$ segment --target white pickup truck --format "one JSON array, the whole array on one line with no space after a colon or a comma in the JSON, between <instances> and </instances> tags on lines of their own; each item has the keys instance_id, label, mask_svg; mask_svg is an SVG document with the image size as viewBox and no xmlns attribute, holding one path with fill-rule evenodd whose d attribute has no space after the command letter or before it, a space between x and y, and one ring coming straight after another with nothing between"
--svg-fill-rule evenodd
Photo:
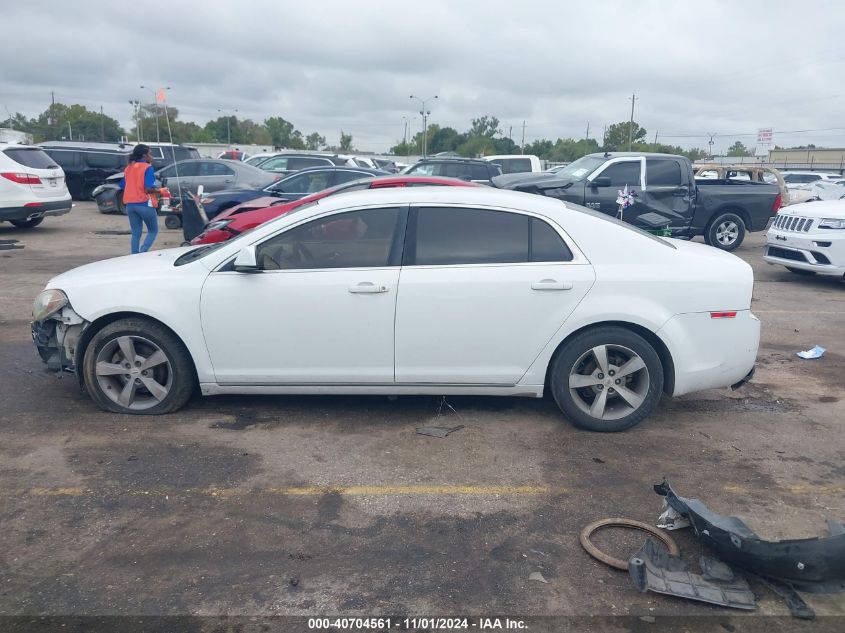
<instances>
[{"instance_id":1,"label":"white pickup truck","mask_svg":"<svg viewBox=\"0 0 845 633\"><path fill-rule=\"evenodd\" d=\"M519 173L538 172L543 171L542 161L535 155L493 155L482 158L500 166L503 174Z\"/></svg>"}]
</instances>

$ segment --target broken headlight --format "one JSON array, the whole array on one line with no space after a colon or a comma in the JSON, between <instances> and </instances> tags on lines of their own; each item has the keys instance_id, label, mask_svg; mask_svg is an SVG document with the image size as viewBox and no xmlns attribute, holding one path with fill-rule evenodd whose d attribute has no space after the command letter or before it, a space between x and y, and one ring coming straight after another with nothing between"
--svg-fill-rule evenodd
<instances>
[{"instance_id":1,"label":"broken headlight","mask_svg":"<svg viewBox=\"0 0 845 633\"><path fill-rule=\"evenodd\" d=\"M33 304L32 315L34 321L43 321L51 316L69 304L68 298L63 291L56 289L49 289L41 292L35 299Z\"/></svg>"}]
</instances>

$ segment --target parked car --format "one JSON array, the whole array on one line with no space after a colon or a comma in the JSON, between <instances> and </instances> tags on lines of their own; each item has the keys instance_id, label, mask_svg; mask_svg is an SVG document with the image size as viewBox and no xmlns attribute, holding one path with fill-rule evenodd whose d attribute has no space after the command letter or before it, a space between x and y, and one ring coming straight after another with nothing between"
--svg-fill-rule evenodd
<instances>
[{"instance_id":1,"label":"parked car","mask_svg":"<svg viewBox=\"0 0 845 633\"><path fill-rule=\"evenodd\" d=\"M635 204L621 214L625 221L647 230L666 229L674 236L688 238L702 234L708 244L724 250L733 250L741 244L747 231L763 231L781 205L782 197L776 184L712 179L694 180L691 163L686 157L667 154L619 152L587 155L555 173L503 175L493 179L493 186L544 195L584 205L611 216L619 214L618 194L626 187L635 189Z\"/></svg>"},{"instance_id":2,"label":"parked car","mask_svg":"<svg viewBox=\"0 0 845 633\"><path fill-rule=\"evenodd\" d=\"M383 171L354 167L342 167L334 166L308 168L291 174L272 183L263 187L219 190L203 197L202 201L207 217L212 219L225 210L252 199L270 195L286 201L293 201L342 183L363 178L370 178L389 174Z\"/></svg>"},{"instance_id":3,"label":"parked car","mask_svg":"<svg viewBox=\"0 0 845 633\"><path fill-rule=\"evenodd\" d=\"M499 166L484 160L468 159L448 157L433 157L421 160L403 170L402 174L407 175L453 177L481 184L490 184L492 178L503 173Z\"/></svg>"},{"instance_id":4,"label":"parked car","mask_svg":"<svg viewBox=\"0 0 845 633\"><path fill-rule=\"evenodd\" d=\"M477 186L473 183L457 179L447 178L391 175L355 180L320 191L291 202L275 197L264 197L254 199L231 208L217 215L205 228L204 232L190 242L195 245L215 243L228 240L244 232L291 211L329 196L358 190L422 186Z\"/></svg>"},{"instance_id":5,"label":"parked car","mask_svg":"<svg viewBox=\"0 0 845 633\"><path fill-rule=\"evenodd\" d=\"M279 176L238 161L219 159L193 159L176 163L157 172L157 177L169 188L174 191L181 187L196 191L198 186L202 185L205 192L211 192L227 189L241 188L248 189L261 188L279 180Z\"/></svg>"},{"instance_id":6,"label":"parked car","mask_svg":"<svg viewBox=\"0 0 845 633\"><path fill-rule=\"evenodd\" d=\"M287 174L311 167L328 167L347 164L347 159L343 159L336 156L299 153L293 152L285 152L270 156L259 162L256 166L263 170L281 174Z\"/></svg>"},{"instance_id":7,"label":"parked car","mask_svg":"<svg viewBox=\"0 0 845 633\"><path fill-rule=\"evenodd\" d=\"M375 164L377 168L387 171L391 173L398 173L399 169L397 164L394 160L374 158L372 159Z\"/></svg>"},{"instance_id":8,"label":"parked car","mask_svg":"<svg viewBox=\"0 0 845 633\"><path fill-rule=\"evenodd\" d=\"M484 159L500 166L501 170L503 174L530 172L542 172L543 168L541 160L535 155L494 155L484 157Z\"/></svg>"},{"instance_id":9,"label":"parked car","mask_svg":"<svg viewBox=\"0 0 845 633\"><path fill-rule=\"evenodd\" d=\"M74 141L54 141L38 144L63 170L67 186L73 199L78 200L89 200L93 198L93 190L101 184L110 176L117 173L122 173L129 161L129 157L133 146L125 144L93 143Z\"/></svg>"},{"instance_id":10,"label":"parked car","mask_svg":"<svg viewBox=\"0 0 845 633\"><path fill-rule=\"evenodd\" d=\"M232 240L214 245L152 252L93 263L52 278L33 305L33 339L41 357L52 370L73 369L90 397L103 409L119 413L158 414L179 410L198 388L206 395L231 393L464 394L542 397L548 390L566 417L578 426L597 431L619 431L636 425L652 411L662 396L739 384L751 375L759 346L760 323L750 310L754 276L751 267L737 257L699 244L657 238L599 213L550 199L481 187L390 188L333 196L282 216Z\"/></svg>"},{"instance_id":11,"label":"parked car","mask_svg":"<svg viewBox=\"0 0 845 633\"><path fill-rule=\"evenodd\" d=\"M250 156L249 154L238 149L233 150L225 151L217 155L217 159L224 160L230 160L242 162L247 160Z\"/></svg>"},{"instance_id":12,"label":"parked car","mask_svg":"<svg viewBox=\"0 0 845 633\"><path fill-rule=\"evenodd\" d=\"M51 157L38 147L18 144L0 143L0 221L7 221L19 228L32 228L41 223L45 217L66 214L72 209L71 196L66 185L64 173Z\"/></svg>"},{"instance_id":13,"label":"parked car","mask_svg":"<svg viewBox=\"0 0 845 633\"><path fill-rule=\"evenodd\" d=\"M843 176L838 173L832 173L807 171L783 170L780 172L787 185L811 183L819 180L832 181L842 180Z\"/></svg>"},{"instance_id":14,"label":"parked car","mask_svg":"<svg viewBox=\"0 0 845 633\"><path fill-rule=\"evenodd\" d=\"M791 272L810 275L817 274L841 277L845 276L845 200L828 200L789 206L778 213L767 234L767 242L764 260L771 264L783 265Z\"/></svg>"},{"instance_id":15,"label":"parked car","mask_svg":"<svg viewBox=\"0 0 845 633\"><path fill-rule=\"evenodd\" d=\"M157 171L167 166L183 160L194 159L200 159L199 151L195 148L179 144L165 143L146 143L150 148L153 159L152 166Z\"/></svg>"}]
</instances>

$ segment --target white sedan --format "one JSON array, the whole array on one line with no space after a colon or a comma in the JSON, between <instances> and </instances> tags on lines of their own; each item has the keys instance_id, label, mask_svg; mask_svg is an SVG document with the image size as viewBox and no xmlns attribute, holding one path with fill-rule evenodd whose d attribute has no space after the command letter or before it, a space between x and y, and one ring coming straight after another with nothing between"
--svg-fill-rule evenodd
<instances>
[{"instance_id":1,"label":"white sedan","mask_svg":"<svg viewBox=\"0 0 845 633\"><path fill-rule=\"evenodd\" d=\"M33 336L40 354L51 369L72 369L99 407L120 413L165 414L183 406L198 387L202 394L470 394L541 397L548 391L573 424L596 431L619 431L637 424L653 410L663 393L675 395L742 382L753 372L761 325L750 309L753 281L752 269L736 256L701 244L657 238L589 209L534 195L484 188L441 187L363 191L331 197L282 216L232 240L206 247L165 250L93 263L53 278L34 302Z\"/></svg>"}]
</instances>

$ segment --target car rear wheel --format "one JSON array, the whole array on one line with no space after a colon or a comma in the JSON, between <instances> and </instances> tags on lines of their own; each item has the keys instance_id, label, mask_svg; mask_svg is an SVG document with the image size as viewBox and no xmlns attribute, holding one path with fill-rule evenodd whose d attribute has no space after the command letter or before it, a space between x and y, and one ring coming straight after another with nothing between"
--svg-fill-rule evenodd
<instances>
[{"instance_id":1,"label":"car rear wheel","mask_svg":"<svg viewBox=\"0 0 845 633\"><path fill-rule=\"evenodd\" d=\"M712 220L705 234L705 240L707 244L726 251L731 251L739 247L742 243L744 239L746 231L745 223L739 215L729 212L721 214Z\"/></svg>"},{"instance_id":2,"label":"car rear wheel","mask_svg":"<svg viewBox=\"0 0 845 633\"><path fill-rule=\"evenodd\" d=\"M115 198L115 212L122 215L127 215L127 211L122 199L122 192L118 192Z\"/></svg>"},{"instance_id":3,"label":"car rear wheel","mask_svg":"<svg viewBox=\"0 0 845 633\"><path fill-rule=\"evenodd\" d=\"M137 318L126 318L108 324L93 336L84 353L83 364L83 376L86 389L97 405L107 411L132 414L161 414L176 411L190 399L196 383L192 362L185 346L170 330L155 322Z\"/></svg>"},{"instance_id":4,"label":"car rear wheel","mask_svg":"<svg viewBox=\"0 0 845 633\"><path fill-rule=\"evenodd\" d=\"M169 214L165 216L164 221L165 227L169 229L176 229L181 228L182 224L182 220L178 215L174 214Z\"/></svg>"},{"instance_id":5,"label":"car rear wheel","mask_svg":"<svg viewBox=\"0 0 845 633\"><path fill-rule=\"evenodd\" d=\"M11 224L18 228L26 229L33 228L37 226L43 222L43 217L41 218L37 218L26 220L10 220Z\"/></svg>"},{"instance_id":6,"label":"car rear wheel","mask_svg":"<svg viewBox=\"0 0 845 633\"><path fill-rule=\"evenodd\" d=\"M561 349L553 360L550 378L550 389L559 408L576 426L593 431L616 432L631 428L648 416L658 403L662 393L664 377L660 358L650 343L640 336L624 328L607 326L594 329L578 335Z\"/></svg>"}]
</instances>

